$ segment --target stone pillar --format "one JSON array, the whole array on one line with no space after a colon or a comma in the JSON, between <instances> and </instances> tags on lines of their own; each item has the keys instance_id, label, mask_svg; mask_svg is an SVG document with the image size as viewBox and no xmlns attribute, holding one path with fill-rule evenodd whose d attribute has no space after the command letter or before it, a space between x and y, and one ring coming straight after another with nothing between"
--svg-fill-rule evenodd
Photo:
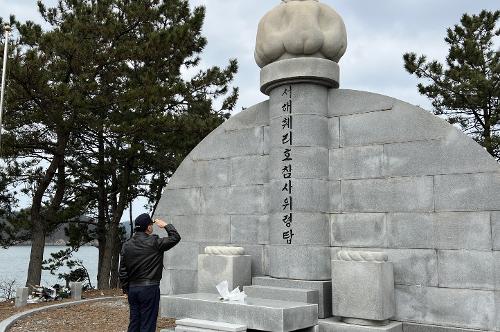
<instances>
[{"instance_id":1,"label":"stone pillar","mask_svg":"<svg viewBox=\"0 0 500 332\"><path fill-rule=\"evenodd\" d=\"M15 307L17 308L22 307L27 305L27 303L29 292L29 288L27 287L20 287L16 289Z\"/></svg>"},{"instance_id":2,"label":"stone pillar","mask_svg":"<svg viewBox=\"0 0 500 332\"><path fill-rule=\"evenodd\" d=\"M286 0L266 14L260 21L256 40L255 59L261 70L261 91L269 96L270 116L270 170L269 224L270 228L268 253L269 259L269 273L271 277L307 280L329 280L331 276L329 228L328 214L330 210L329 185L329 147L330 139L328 119L328 101L329 89L339 87L339 67L337 63L347 48L347 37L343 20L332 8L315 0Z\"/></svg>"},{"instance_id":3,"label":"stone pillar","mask_svg":"<svg viewBox=\"0 0 500 332\"><path fill-rule=\"evenodd\" d=\"M270 96L270 194L269 209L270 223L269 272L272 277L311 280L330 280L329 233L328 213L329 209L329 166L328 89L338 86L339 67L335 62L326 59L310 58L296 58L278 61L264 67L261 72L261 90Z\"/></svg>"},{"instance_id":4,"label":"stone pillar","mask_svg":"<svg viewBox=\"0 0 500 332\"><path fill-rule=\"evenodd\" d=\"M332 260L332 315L341 317L345 323L360 325L373 325L378 326L387 324L389 319L395 314L393 264L387 261L387 255L383 253L354 251L340 251L337 255L337 259Z\"/></svg>"},{"instance_id":5,"label":"stone pillar","mask_svg":"<svg viewBox=\"0 0 500 332\"><path fill-rule=\"evenodd\" d=\"M251 285L251 255L244 255L244 248L238 247L226 247L210 246L205 248L205 254L198 255L198 292L203 293L218 293L216 285L225 280L228 280L228 287L231 292L235 287L240 287L240 292L244 286Z\"/></svg>"},{"instance_id":6,"label":"stone pillar","mask_svg":"<svg viewBox=\"0 0 500 332\"><path fill-rule=\"evenodd\" d=\"M83 286L82 282L70 282L70 284L71 298L74 300L81 300L82 298L82 286Z\"/></svg>"}]
</instances>

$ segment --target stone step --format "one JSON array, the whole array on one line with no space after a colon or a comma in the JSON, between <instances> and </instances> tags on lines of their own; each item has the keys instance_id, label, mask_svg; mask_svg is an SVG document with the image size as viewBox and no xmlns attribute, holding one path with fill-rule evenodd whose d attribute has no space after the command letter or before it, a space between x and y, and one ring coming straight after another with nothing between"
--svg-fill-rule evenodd
<instances>
[{"instance_id":1,"label":"stone step","mask_svg":"<svg viewBox=\"0 0 500 332\"><path fill-rule=\"evenodd\" d=\"M318 317L323 318L332 317L332 285L331 281L313 281L289 279L283 279L268 277L254 277L252 280L252 285L265 286L299 289L318 290Z\"/></svg>"},{"instance_id":2,"label":"stone step","mask_svg":"<svg viewBox=\"0 0 500 332\"><path fill-rule=\"evenodd\" d=\"M280 287L266 286L254 285L252 286L246 286L243 288L245 293L250 297L269 299L285 301L302 302L304 303L317 304L319 305L319 294L318 290L310 289L300 289Z\"/></svg>"},{"instance_id":3,"label":"stone step","mask_svg":"<svg viewBox=\"0 0 500 332\"><path fill-rule=\"evenodd\" d=\"M247 297L244 302L234 302L220 301L218 294L200 293L188 294L161 296L161 313L162 317L172 317L177 319L188 318L216 321L222 321L234 324L244 324L249 329L278 332L293 331L312 327L318 324L318 305L298 302L293 302Z\"/></svg>"},{"instance_id":4,"label":"stone step","mask_svg":"<svg viewBox=\"0 0 500 332\"><path fill-rule=\"evenodd\" d=\"M201 328L186 326L178 326L175 328L175 332L225 332L221 330L215 330L211 329ZM245 331L247 331L246 329Z\"/></svg>"},{"instance_id":5,"label":"stone step","mask_svg":"<svg viewBox=\"0 0 500 332\"><path fill-rule=\"evenodd\" d=\"M232 324L224 322L213 321L197 319L189 318L176 320L176 332L199 331L212 331L223 332L227 331L230 332L234 332L247 331L247 326L242 324Z\"/></svg>"},{"instance_id":6,"label":"stone step","mask_svg":"<svg viewBox=\"0 0 500 332\"><path fill-rule=\"evenodd\" d=\"M403 331L401 322L389 322L389 324L382 326L371 326L361 325L347 324L342 322L337 318L330 318L326 319L320 319L318 322L319 328L319 332L401 332Z\"/></svg>"},{"instance_id":7,"label":"stone step","mask_svg":"<svg viewBox=\"0 0 500 332\"><path fill-rule=\"evenodd\" d=\"M315 325L315 326L303 329L301 329L293 331L294 332L319 332L319 325ZM249 332L261 332L263 331L253 330L250 329L246 331Z\"/></svg>"}]
</instances>

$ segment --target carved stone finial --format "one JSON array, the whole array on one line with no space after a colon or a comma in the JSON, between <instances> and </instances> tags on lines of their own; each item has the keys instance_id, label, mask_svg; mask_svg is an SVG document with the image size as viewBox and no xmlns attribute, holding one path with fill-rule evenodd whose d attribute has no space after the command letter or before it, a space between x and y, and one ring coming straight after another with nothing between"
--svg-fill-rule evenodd
<instances>
[{"instance_id":1,"label":"carved stone finial","mask_svg":"<svg viewBox=\"0 0 500 332\"><path fill-rule=\"evenodd\" d=\"M266 14L261 20L258 27L255 52L255 60L261 68L273 62L284 59L303 57L312 57L328 59L337 63L345 53L347 46L347 36L344 23L339 14L330 7L315 0L282 0L282 3Z\"/></svg>"}]
</instances>

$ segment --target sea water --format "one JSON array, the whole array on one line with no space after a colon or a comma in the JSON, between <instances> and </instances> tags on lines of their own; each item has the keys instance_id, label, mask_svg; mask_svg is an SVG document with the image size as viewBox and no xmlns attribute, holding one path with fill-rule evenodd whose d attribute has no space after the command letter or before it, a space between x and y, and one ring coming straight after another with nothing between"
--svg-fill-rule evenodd
<instances>
[{"instance_id":1,"label":"sea water","mask_svg":"<svg viewBox=\"0 0 500 332\"><path fill-rule=\"evenodd\" d=\"M22 287L26 284L31 247L29 246L14 246L7 249L0 248L0 282L15 281L16 287ZM73 254L73 259L78 259L82 261L89 274L93 286L95 287L97 282L98 252L98 248L91 246L84 246ZM65 281L58 278L57 274L70 271L67 267L59 269L54 276L48 271L42 271L41 285L46 286L51 286L57 283L65 286ZM44 252L44 259L50 259L50 254L68 248L64 246L46 246Z\"/></svg>"}]
</instances>

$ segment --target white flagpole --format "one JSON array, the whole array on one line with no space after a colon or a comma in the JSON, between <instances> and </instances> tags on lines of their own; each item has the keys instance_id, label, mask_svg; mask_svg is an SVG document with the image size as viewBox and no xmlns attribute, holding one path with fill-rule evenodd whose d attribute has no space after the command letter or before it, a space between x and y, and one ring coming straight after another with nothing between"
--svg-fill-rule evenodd
<instances>
[{"instance_id":1,"label":"white flagpole","mask_svg":"<svg viewBox=\"0 0 500 332\"><path fill-rule=\"evenodd\" d=\"M5 85L6 73L7 60L8 52L8 40L11 29L9 25L5 25L4 28L4 35L5 39L4 50L3 62L2 79L1 85L0 100L0 149L1 147L2 125L3 104L4 98Z\"/></svg>"}]
</instances>

